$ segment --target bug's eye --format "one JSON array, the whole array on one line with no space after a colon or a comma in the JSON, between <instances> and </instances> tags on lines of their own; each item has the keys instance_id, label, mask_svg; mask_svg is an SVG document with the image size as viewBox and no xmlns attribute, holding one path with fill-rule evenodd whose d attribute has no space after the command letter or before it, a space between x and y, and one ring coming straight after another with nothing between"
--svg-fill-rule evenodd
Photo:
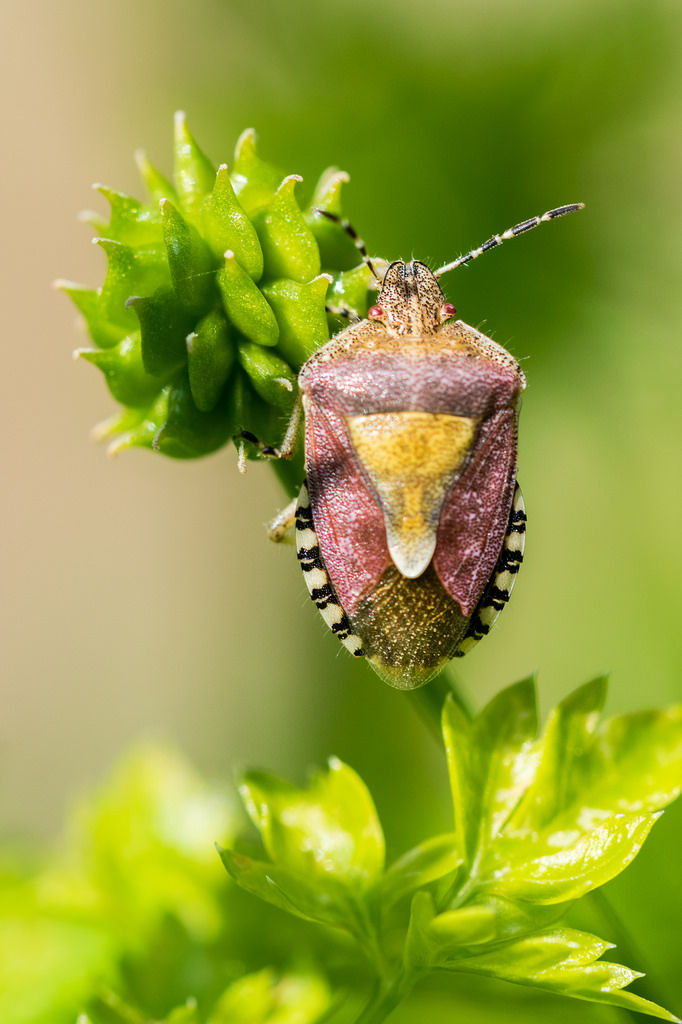
<instances>
[{"instance_id":1,"label":"bug's eye","mask_svg":"<svg viewBox=\"0 0 682 1024\"><path fill-rule=\"evenodd\" d=\"M379 305L374 305L368 310L367 315L368 319L381 319L386 316L384 308Z\"/></svg>"},{"instance_id":2,"label":"bug's eye","mask_svg":"<svg viewBox=\"0 0 682 1024\"><path fill-rule=\"evenodd\" d=\"M456 310L455 306L451 303L444 303L441 309L441 316L442 320L448 319L456 315Z\"/></svg>"}]
</instances>

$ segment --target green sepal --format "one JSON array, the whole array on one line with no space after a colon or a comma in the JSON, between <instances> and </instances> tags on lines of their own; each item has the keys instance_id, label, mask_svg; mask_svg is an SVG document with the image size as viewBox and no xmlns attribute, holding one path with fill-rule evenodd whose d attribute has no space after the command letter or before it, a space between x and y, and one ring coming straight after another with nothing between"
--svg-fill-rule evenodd
<instances>
[{"instance_id":1,"label":"green sepal","mask_svg":"<svg viewBox=\"0 0 682 1024\"><path fill-rule=\"evenodd\" d=\"M272 351L248 341L240 341L237 345L238 358L240 363L260 397L267 403L276 406L289 413L292 407L296 392L296 376L286 362Z\"/></svg>"},{"instance_id":2,"label":"green sepal","mask_svg":"<svg viewBox=\"0 0 682 1024\"><path fill-rule=\"evenodd\" d=\"M285 175L280 169L260 158L256 151L257 136L254 129L246 129L237 141L231 178L234 189L245 212L250 216L257 210L269 204Z\"/></svg>"},{"instance_id":3,"label":"green sepal","mask_svg":"<svg viewBox=\"0 0 682 1024\"><path fill-rule=\"evenodd\" d=\"M128 300L128 306L135 312L141 332L143 365L147 373L160 378L167 379L176 371L185 365L187 358L186 339L194 324L193 318L181 304L173 290L169 288L161 288L148 297L134 296Z\"/></svg>"},{"instance_id":4,"label":"green sepal","mask_svg":"<svg viewBox=\"0 0 682 1024\"><path fill-rule=\"evenodd\" d=\"M457 837L453 832L430 838L400 857L384 874L379 884L379 889L382 906L386 909L395 903L405 895L434 881L456 870L463 863L457 852Z\"/></svg>"},{"instance_id":5,"label":"green sepal","mask_svg":"<svg viewBox=\"0 0 682 1024\"><path fill-rule=\"evenodd\" d=\"M232 250L238 262L254 281L258 281L263 274L263 255L257 233L236 195L229 176L227 165L223 164L219 168L211 194L203 210L202 217L203 233L215 257L221 261L226 250Z\"/></svg>"},{"instance_id":6,"label":"green sepal","mask_svg":"<svg viewBox=\"0 0 682 1024\"><path fill-rule=\"evenodd\" d=\"M141 340L140 331L127 335L117 346L107 349L80 349L73 353L75 357L82 358L98 367L103 373L112 396L123 405L137 407L147 407L158 393L160 386L158 377L151 376L145 371L142 359Z\"/></svg>"},{"instance_id":7,"label":"green sepal","mask_svg":"<svg viewBox=\"0 0 682 1024\"><path fill-rule=\"evenodd\" d=\"M127 333L126 328L117 323L112 323L102 316L100 304L100 292L95 290L86 288L75 283L59 279L55 281L54 286L69 296L74 303L84 320L88 332L93 342L101 348L107 348L117 345Z\"/></svg>"},{"instance_id":8,"label":"green sepal","mask_svg":"<svg viewBox=\"0 0 682 1024\"><path fill-rule=\"evenodd\" d=\"M196 142L188 129L184 112L177 111L174 120L174 180L181 207L191 218L197 216L206 197L212 190L216 174L215 168Z\"/></svg>"},{"instance_id":9,"label":"green sepal","mask_svg":"<svg viewBox=\"0 0 682 1024\"><path fill-rule=\"evenodd\" d=\"M157 209L153 209L131 196L111 189L101 184L97 184L92 187L106 198L110 205L110 218L108 222L98 218L90 219L90 221L102 235L133 247L157 244L161 243L160 217Z\"/></svg>"},{"instance_id":10,"label":"green sepal","mask_svg":"<svg viewBox=\"0 0 682 1024\"><path fill-rule=\"evenodd\" d=\"M323 172L315 188L314 194L309 206L304 213L304 217L318 245L322 268L332 267L337 270L348 270L356 266L358 261L358 251L351 237L341 226L316 212L320 208L338 217L342 215L341 186L349 181L349 175L335 167L330 167Z\"/></svg>"},{"instance_id":11,"label":"green sepal","mask_svg":"<svg viewBox=\"0 0 682 1024\"><path fill-rule=\"evenodd\" d=\"M299 282L306 282L319 275L321 268L319 251L315 239L302 214L295 197L295 184L302 179L297 175L288 175L281 184L268 206L254 216L254 224L262 247L264 263L264 277L268 279L289 278Z\"/></svg>"},{"instance_id":12,"label":"green sepal","mask_svg":"<svg viewBox=\"0 0 682 1024\"><path fill-rule=\"evenodd\" d=\"M325 308L326 295L330 282L329 275L320 275L305 285L289 279L278 280L263 286L262 291L273 310L279 326L278 348L290 364L298 370L314 351L329 340L329 329Z\"/></svg>"},{"instance_id":13,"label":"green sepal","mask_svg":"<svg viewBox=\"0 0 682 1024\"><path fill-rule=\"evenodd\" d=\"M180 202L177 192L169 180L150 163L144 151L140 149L135 152L134 157L141 177L150 196L152 207L157 210L161 200L165 198L169 199L177 206Z\"/></svg>"},{"instance_id":14,"label":"green sepal","mask_svg":"<svg viewBox=\"0 0 682 1024\"><path fill-rule=\"evenodd\" d=\"M235 412L225 396L210 412L200 412L193 401L189 379L185 373L169 389L166 419L160 426L153 439L154 449L174 458L197 458L212 453L225 444L236 432Z\"/></svg>"},{"instance_id":15,"label":"green sepal","mask_svg":"<svg viewBox=\"0 0 682 1024\"><path fill-rule=\"evenodd\" d=\"M335 758L330 758L328 772L314 774L307 789L302 789L263 773L246 773L239 790L248 813L261 833L264 845L272 860L307 879L317 881L334 879L350 891L363 893L378 881L383 871L385 851L383 833L369 792L361 779L352 769Z\"/></svg>"},{"instance_id":16,"label":"green sepal","mask_svg":"<svg viewBox=\"0 0 682 1024\"><path fill-rule=\"evenodd\" d=\"M372 291L370 287L374 279L368 267L363 263L353 269L334 276L332 287L328 295L327 302L331 307L345 307L364 318L368 309L376 300L376 290ZM338 319L336 315L330 314L331 320L334 330L338 330Z\"/></svg>"},{"instance_id":17,"label":"green sepal","mask_svg":"<svg viewBox=\"0 0 682 1024\"><path fill-rule=\"evenodd\" d=\"M100 313L102 317L129 330L134 330L136 326L135 319L128 306L128 300L131 296L147 294L168 283L169 277L164 247L148 247L135 249L111 239L98 238L94 240L107 254L108 262L107 271L100 295Z\"/></svg>"},{"instance_id":18,"label":"green sepal","mask_svg":"<svg viewBox=\"0 0 682 1024\"><path fill-rule=\"evenodd\" d=\"M169 199L165 199L160 202L163 227L163 237L166 248L170 273L175 291L182 304L189 312L198 315L205 311L215 286L214 281L215 263L207 246L194 227L185 220Z\"/></svg>"},{"instance_id":19,"label":"green sepal","mask_svg":"<svg viewBox=\"0 0 682 1024\"><path fill-rule=\"evenodd\" d=\"M188 372L194 402L198 410L207 412L214 408L219 398L234 362L236 353L230 334L229 325L220 311L213 311L199 321L194 331L187 336Z\"/></svg>"},{"instance_id":20,"label":"green sepal","mask_svg":"<svg viewBox=\"0 0 682 1024\"><path fill-rule=\"evenodd\" d=\"M280 1024L316 1024L330 1007L330 994L328 985L319 975L308 972L279 976L270 967L258 972L244 976L231 984L217 1000L208 1019L208 1024Z\"/></svg>"},{"instance_id":21,"label":"green sepal","mask_svg":"<svg viewBox=\"0 0 682 1024\"><path fill-rule=\"evenodd\" d=\"M260 290L240 264L231 250L227 250L222 266L218 272L218 282L224 307L228 318L245 337L259 345L270 346L276 345L279 337L279 327L273 311Z\"/></svg>"}]
</instances>

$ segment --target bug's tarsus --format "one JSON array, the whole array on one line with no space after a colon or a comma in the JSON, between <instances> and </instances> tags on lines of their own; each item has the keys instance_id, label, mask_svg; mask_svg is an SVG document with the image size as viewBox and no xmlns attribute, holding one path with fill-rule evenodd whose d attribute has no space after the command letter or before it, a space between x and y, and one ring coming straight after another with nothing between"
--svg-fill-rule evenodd
<instances>
[{"instance_id":1,"label":"bug's tarsus","mask_svg":"<svg viewBox=\"0 0 682 1024\"><path fill-rule=\"evenodd\" d=\"M347 219L320 208L315 208L315 212L339 225L349 236L358 250L364 262L374 277L377 282L382 283L383 278L373 264L367 252L364 241L360 238L355 230Z\"/></svg>"},{"instance_id":2,"label":"bug's tarsus","mask_svg":"<svg viewBox=\"0 0 682 1024\"><path fill-rule=\"evenodd\" d=\"M287 532L296 524L298 497L291 501L288 505L275 516L268 526L268 538L274 542L278 543L284 541Z\"/></svg>"},{"instance_id":3,"label":"bug's tarsus","mask_svg":"<svg viewBox=\"0 0 682 1024\"><path fill-rule=\"evenodd\" d=\"M250 431L243 430L234 435L234 439L240 441L239 450L239 464L240 472L245 472L245 455L243 451L243 442L246 441L258 448L263 458L281 459L290 459L293 455L296 448L303 409L301 397L299 393L293 406L288 426L281 444L277 447L266 444Z\"/></svg>"},{"instance_id":4,"label":"bug's tarsus","mask_svg":"<svg viewBox=\"0 0 682 1024\"><path fill-rule=\"evenodd\" d=\"M583 203L565 205L546 212L541 216L530 218L513 226L502 233L491 237L478 248L471 251L452 262L438 269L435 273L436 278L462 265L466 264L491 249L500 245L504 241L509 240L538 226L542 223L577 211L585 207Z\"/></svg>"}]
</instances>

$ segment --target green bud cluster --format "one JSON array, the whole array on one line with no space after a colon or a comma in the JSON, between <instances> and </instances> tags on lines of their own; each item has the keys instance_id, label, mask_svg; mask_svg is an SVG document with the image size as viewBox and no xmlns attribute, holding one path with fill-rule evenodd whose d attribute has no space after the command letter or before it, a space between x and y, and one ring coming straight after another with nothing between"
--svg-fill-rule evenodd
<instances>
[{"instance_id":1,"label":"green bud cluster","mask_svg":"<svg viewBox=\"0 0 682 1024\"><path fill-rule=\"evenodd\" d=\"M95 186L111 205L109 222L90 212L83 217L99 231L94 241L106 252L108 267L102 287L95 291L63 280L56 283L77 305L95 347L78 349L75 354L101 368L112 395L125 408L95 428L96 437L109 441L110 454L132 447L146 447L176 458L194 458L213 452L242 431L249 431L271 446L281 441L295 398L296 376L304 361L340 327L339 317L325 311L326 304L355 309L363 316L372 300L368 292L372 278L343 228L316 212L321 209L340 216L340 189L349 176L333 167L324 172L307 207L297 200L298 175L286 175L257 155L255 131L247 129L238 140L232 169L223 163L217 171L191 135L181 111L175 117L173 184L157 171L142 152L135 158L151 200L147 203L103 186ZM301 477L300 467L287 467L291 476ZM247 457L258 457L257 448L248 445Z\"/></svg>"}]
</instances>

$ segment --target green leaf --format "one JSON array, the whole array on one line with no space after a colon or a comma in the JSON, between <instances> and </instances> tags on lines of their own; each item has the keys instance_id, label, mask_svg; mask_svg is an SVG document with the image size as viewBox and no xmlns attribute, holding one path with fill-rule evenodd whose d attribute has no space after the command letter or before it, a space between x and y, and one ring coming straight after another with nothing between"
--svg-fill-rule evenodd
<instances>
[{"instance_id":1,"label":"green leaf","mask_svg":"<svg viewBox=\"0 0 682 1024\"><path fill-rule=\"evenodd\" d=\"M334 878L350 889L359 892L368 890L381 876L384 862L384 842L382 830L370 795L359 776L336 758L331 758L328 772L314 774L308 789L301 789L261 773L249 773L244 777L240 791L248 812L261 833L266 849L273 860L306 878Z\"/></svg>"},{"instance_id":2,"label":"green leaf","mask_svg":"<svg viewBox=\"0 0 682 1024\"><path fill-rule=\"evenodd\" d=\"M242 267L231 250L226 250L223 265L218 272L218 280L224 308L228 318L245 337L259 345L270 346L276 345L279 337L279 327L274 313L261 291Z\"/></svg>"},{"instance_id":3,"label":"green leaf","mask_svg":"<svg viewBox=\"0 0 682 1024\"><path fill-rule=\"evenodd\" d=\"M219 855L226 869L236 883L246 891L277 908L304 919L347 929L353 931L356 926L356 912L346 890L334 877L316 877L309 874L307 878L283 865L256 860L229 850L218 848Z\"/></svg>"},{"instance_id":4,"label":"green leaf","mask_svg":"<svg viewBox=\"0 0 682 1024\"><path fill-rule=\"evenodd\" d=\"M552 931L532 936L504 945L493 951L441 964L444 969L485 975L575 998L622 1007L670 1021L679 1020L666 1010L636 995L621 990L641 975L623 966L602 961L598 959L611 945L590 934L566 928L558 928Z\"/></svg>"},{"instance_id":5,"label":"green leaf","mask_svg":"<svg viewBox=\"0 0 682 1024\"><path fill-rule=\"evenodd\" d=\"M408 893L432 882L455 870L462 862L457 853L457 834L450 833L433 837L425 841L403 855L387 870L380 882L380 892L383 906L387 908Z\"/></svg>"},{"instance_id":6,"label":"green leaf","mask_svg":"<svg viewBox=\"0 0 682 1024\"><path fill-rule=\"evenodd\" d=\"M264 264L264 276L268 279L288 278L303 283L319 276L321 268L319 251L314 237L304 219L295 197L295 184L302 179L297 175L288 175L281 184L268 207L253 218L263 252Z\"/></svg>"},{"instance_id":7,"label":"green leaf","mask_svg":"<svg viewBox=\"0 0 682 1024\"><path fill-rule=\"evenodd\" d=\"M308 972L278 976L270 967L257 973L247 975L230 985L216 1003L207 1024L315 1024L330 1006L330 993L327 984L319 975Z\"/></svg>"},{"instance_id":8,"label":"green leaf","mask_svg":"<svg viewBox=\"0 0 682 1024\"><path fill-rule=\"evenodd\" d=\"M264 286L262 291L273 310L279 326L278 348L291 365L299 369L312 354L329 339L329 330L325 306L326 295L331 280L328 275L320 275L305 285L288 279L275 281Z\"/></svg>"},{"instance_id":9,"label":"green leaf","mask_svg":"<svg viewBox=\"0 0 682 1024\"><path fill-rule=\"evenodd\" d=\"M556 903L575 899L604 884L622 871L636 856L659 814L629 816L615 815L590 831L561 847L557 852L544 855L524 863L512 860L499 867L488 883L492 891L498 891L513 898L542 903Z\"/></svg>"},{"instance_id":10,"label":"green leaf","mask_svg":"<svg viewBox=\"0 0 682 1024\"><path fill-rule=\"evenodd\" d=\"M565 808L581 802L582 791L590 778L591 751L606 696L607 680L601 677L579 688L555 708L548 721L543 739L541 758L536 774L510 824L516 830L536 831L542 829Z\"/></svg>"},{"instance_id":11,"label":"green leaf","mask_svg":"<svg viewBox=\"0 0 682 1024\"><path fill-rule=\"evenodd\" d=\"M223 164L219 168L211 195L204 209L202 217L204 235L216 258L221 260L227 250L233 251L238 262L254 281L258 281L263 273L263 255L256 231L237 198L228 173L227 165Z\"/></svg>"}]
</instances>

